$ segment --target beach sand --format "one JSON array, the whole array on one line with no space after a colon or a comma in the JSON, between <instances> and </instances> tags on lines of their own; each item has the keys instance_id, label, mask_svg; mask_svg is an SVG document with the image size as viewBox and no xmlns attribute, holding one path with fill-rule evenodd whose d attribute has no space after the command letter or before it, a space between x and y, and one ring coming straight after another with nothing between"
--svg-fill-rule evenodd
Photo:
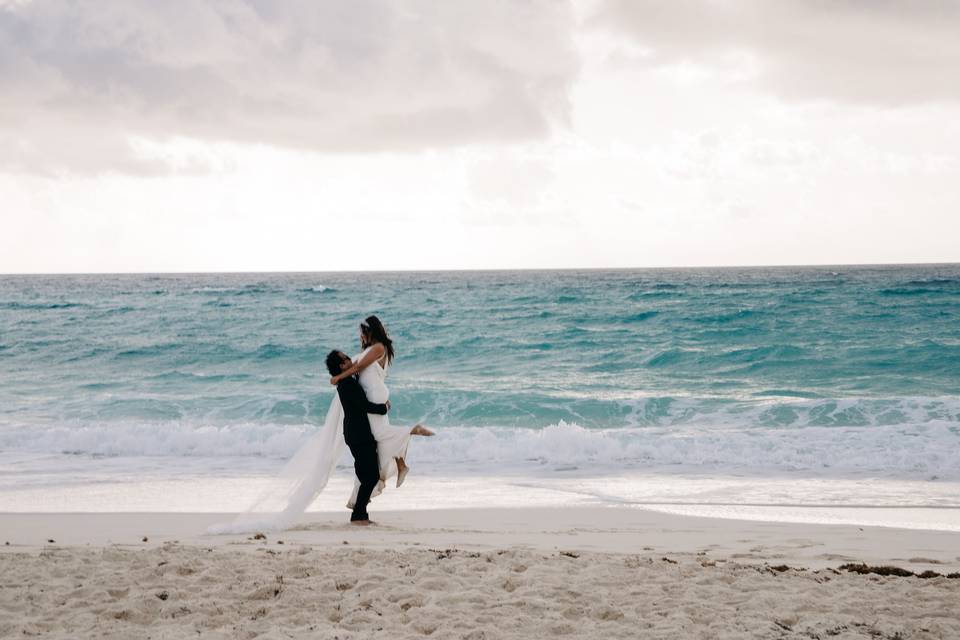
<instances>
[{"instance_id":1,"label":"beach sand","mask_svg":"<svg viewBox=\"0 0 960 640\"><path fill-rule=\"evenodd\" d=\"M960 570L960 533L873 527L777 523L687 517L628 507L579 507L571 508L427 510L375 513L378 526L364 529L349 526L344 513L310 513L298 528L256 540L252 535L203 536L206 526L224 520L223 514L0 514L0 637L101 638L547 638L960 638L960 579L945 576ZM933 578L864 575L836 570L841 564L862 562L944 574Z\"/></svg>"}]
</instances>

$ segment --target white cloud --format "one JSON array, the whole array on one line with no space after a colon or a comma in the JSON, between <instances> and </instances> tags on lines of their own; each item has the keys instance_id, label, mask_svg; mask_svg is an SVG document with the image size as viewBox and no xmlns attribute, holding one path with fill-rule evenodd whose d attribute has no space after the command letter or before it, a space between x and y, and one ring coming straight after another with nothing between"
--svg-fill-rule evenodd
<instances>
[{"instance_id":1,"label":"white cloud","mask_svg":"<svg viewBox=\"0 0 960 640\"><path fill-rule=\"evenodd\" d=\"M909 2L854 0L815 2L803 0L604 0L589 22L628 37L637 49L632 55L618 56L637 65L671 69L680 80L699 75L721 75L732 81L751 83L786 99L817 99L892 106L960 100L960 37L960 4L951 0L920 0Z\"/></svg>"},{"instance_id":2,"label":"white cloud","mask_svg":"<svg viewBox=\"0 0 960 640\"><path fill-rule=\"evenodd\" d=\"M571 39L572 15L566 3L505 1L474 3L304 0L285 2L242 1L213 2L132 0L119 3L50 1L0 5L0 141L4 148L0 165L10 171L97 171L107 168L124 173L152 173L163 168L128 151L130 136L163 140L172 137L259 143L312 150L340 152L425 149L476 142L521 140L542 137L568 117L568 89L578 70Z\"/></svg>"}]
</instances>

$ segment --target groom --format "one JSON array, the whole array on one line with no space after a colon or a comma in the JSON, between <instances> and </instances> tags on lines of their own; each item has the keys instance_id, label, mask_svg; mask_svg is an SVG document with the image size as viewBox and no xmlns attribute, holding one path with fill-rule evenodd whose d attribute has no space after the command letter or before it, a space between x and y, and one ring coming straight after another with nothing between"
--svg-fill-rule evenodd
<instances>
[{"instance_id":1,"label":"groom","mask_svg":"<svg viewBox=\"0 0 960 640\"><path fill-rule=\"evenodd\" d=\"M368 413L385 415L389 409L389 401L385 404L370 403L356 377L348 376L337 383L337 391L340 398L344 414L343 425L344 438L354 458L355 470L360 486L351 517L351 524L366 526L371 524L366 509L372 492L380 480L380 474L376 440L372 434L368 417ZM326 365L331 376L335 376L350 368L353 364L350 358L340 351L334 350L326 356Z\"/></svg>"}]
</instances>

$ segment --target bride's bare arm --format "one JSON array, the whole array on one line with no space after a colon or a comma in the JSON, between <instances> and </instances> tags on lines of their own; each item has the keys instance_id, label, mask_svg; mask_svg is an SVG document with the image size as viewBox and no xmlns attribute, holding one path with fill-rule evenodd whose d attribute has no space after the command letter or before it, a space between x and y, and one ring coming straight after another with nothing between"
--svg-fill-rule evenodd
<instances>
[{"instance_id":1,"label":"bride's bare arm","mask_svg":"<svg viewBox=\"0 0 960 640\"><path fill-rule=\"evenodd\" d=\"M359 361L354 363L350 368L336 376L332 377L330 381L332 385L336 385L342 379L360 372L373 363L382 358L385 352L384 346L379 343L375 343Z\"/></svg>"}]
</instances>

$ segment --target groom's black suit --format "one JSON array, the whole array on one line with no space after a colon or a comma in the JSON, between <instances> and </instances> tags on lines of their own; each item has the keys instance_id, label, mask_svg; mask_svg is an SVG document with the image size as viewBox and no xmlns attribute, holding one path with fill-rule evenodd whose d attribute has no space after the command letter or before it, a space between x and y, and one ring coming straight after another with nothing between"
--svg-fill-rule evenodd
<instances>
[{"instance_id":1,"label":"groom's black suit","mask_svg":"<svg viewBox=\"0 0 960 640\"><path fill-rule=\"evenodd\" d=\"M337 388L344 414L344 438L355 460L355 470L360 486L350 521L369 519L366 508L373 490L379 481L380 475L376 441L372 434L368 417L369 413L385 415L388 410L386 404L370 403L356 377L349 376L338 383Z\"/></svg>"}]
</instances>

